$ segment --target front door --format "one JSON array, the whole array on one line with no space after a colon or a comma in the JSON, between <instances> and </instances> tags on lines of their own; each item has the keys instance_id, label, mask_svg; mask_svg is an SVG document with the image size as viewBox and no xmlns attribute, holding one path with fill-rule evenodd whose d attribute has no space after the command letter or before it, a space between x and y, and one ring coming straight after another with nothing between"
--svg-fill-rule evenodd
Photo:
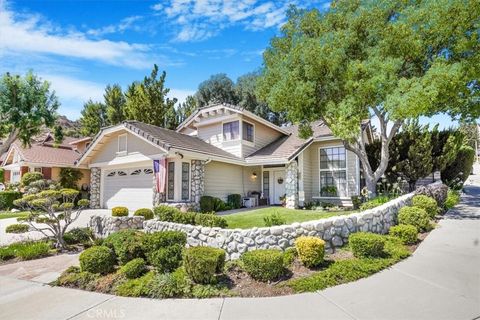
<instances>
[{"instance_id":1,"label":"front door","mask_svg":"<svg viewBox=\"0 0 480 320\"><path fill-rule=\"evenodd\" d=\"M274 171L273 178L273 182L274 190L273 195L272 204L282 204L282 200L279 198L283 198L285 195L285 172L283 171Z\"/></svg>"}]
</instances>

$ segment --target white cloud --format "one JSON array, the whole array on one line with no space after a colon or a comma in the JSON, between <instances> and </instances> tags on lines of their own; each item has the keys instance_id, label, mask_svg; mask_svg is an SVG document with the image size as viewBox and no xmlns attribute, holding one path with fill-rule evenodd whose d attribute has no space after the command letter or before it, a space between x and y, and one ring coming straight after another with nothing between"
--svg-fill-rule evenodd
<instances>
[{"instance_id":1,"label":"white cloud","mask_svg":"<svg viewBox=\"0 0 480 320\"><path fill-rule=\"evenodd\" d=\"M125 32L126 30L131 29L138 31L141 29L139 25L135 25L135 23L143 19L143 16L133 16L127 17L121 20L118 24L114 25L109 25L101 28L95 29L88 29L87 34L95 36L100 36L108 34L121 33Z\"/></svg>"},{"instance_id":2,"label":"white cloud","mask_svg":"<svg viewBox=\"0 0 480 320\"><path fill-rule=\"evenodd\" d=\"M31 14L27 15L23 15L17 14L10 10L5 1L0 0L0 54L8 52L42 54L46 54L99 61L107 64L118 65L136 68L146 68L151 66L153 61L149 54L150 49L147 45L133 44L121 41L117 42L103 39L95 40L89 39L86 34L72 31L67 32L58 27L53 27L51 23L43 21L40 16Z\"/></svg>"}]
</instances>

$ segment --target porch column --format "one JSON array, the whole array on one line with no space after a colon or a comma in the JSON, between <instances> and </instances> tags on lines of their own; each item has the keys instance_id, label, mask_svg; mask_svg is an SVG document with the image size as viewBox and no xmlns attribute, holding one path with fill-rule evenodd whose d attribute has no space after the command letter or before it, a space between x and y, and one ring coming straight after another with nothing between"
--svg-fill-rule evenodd
<instances>
[{"instance_id":1,"label":"porch column","mask_svg":"<svg viewBox=\"0 0 480 320\"><path fill-rule=\"evenodd\" d=\"M286 200L286 207L291 209L298 208L298 164L295 159L286 165L286 180L285 184Z\"/></svg>"},{"instance_id":2,"label":"porch column","mask_svg":"<svg viewBox=\"0 0 480 320\"><path fill-rule=\"evenodd\" d=\"M91 176L90 181L90 208L95 209L99 209L101 206L100 200L101 180L101 169L97 167L92 167L90 171Z\"/></svg>"},{"instance_id":3,"label":"porch column","mask_svg":"<svg viewBox=\"0 0 480 320\"><path fill-rule=\"evenodd\" d=\"M204 195L205 165L205 161L199 160L192 160L191 163L191 201L199 205L200 201L200 197Z\"/></svg>"}]
</instances>

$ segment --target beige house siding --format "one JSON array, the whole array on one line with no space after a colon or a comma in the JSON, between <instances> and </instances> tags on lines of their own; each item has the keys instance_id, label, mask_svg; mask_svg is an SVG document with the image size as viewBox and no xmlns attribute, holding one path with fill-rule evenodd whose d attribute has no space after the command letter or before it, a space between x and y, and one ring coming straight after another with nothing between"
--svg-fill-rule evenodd
<instances>
[{"instance_id":1,"label":"beige house siding","mask_svg":"<svg viewBox=\"0 0 480 320\"><path fill-rule=\"evenodd\" d=\"M303 176L302 176L304 184L305 203L312 202L312 194L313 190L312 185L313 178L312 163L312 150L309 146L303 153Z\"/></svg>"},{"instance_id":2,"label":"beige house siding","mask_svg":"<svg viewBox=\"0 0 480 320\"><path fill-rule=\"evenodd\" d=\"M108 139L105 139L105 141L98 153L94 156L90 163L99 163L111 161L117 157L118 147L118 136L125 133L126 131L121 132L112 134ZM127 133L127 155L140 153L147 156L162 153L159 149L140 138L130 133Z\"/></svg>"},{"instance_id":3,"label":"beige house siding","mask_svg":"<svg viewBox=\"0 0 480 320\"><path fill-rule=\"evenodd\" d=\"M83 174L82 178L77 182L77 186L81 188L82 184L89 184L90 182L90 170L86 169L76 169L79 170ZM60 179L60 174L61 168L57 167L52 167L52 171L51 173L52 177L51 178L52 180L59 181Z\"/></svg>"},{"instance_id":4,"label":"beige house siding","mask_svg":"<svg viewBox=\"0 0 480 320\"><path fill-rule=\"evenodd\" d=\"M243 158L262 148L271 143L279 138L283 135L279 132L254 120L244 117L245 121L254 124L254 146L250 143L244 141L243 146Z\"/></svg>"},{"instance_id":5,"label":"beige house siding","mask_svg":"<svg viewBox=\"0 0 480 320\"><path fill-rule=\"evenodd\" d=\"M341 140L333 140L331 141L319 142L311 143L313 144L304 151L306 151L309 149L311 161L312 179L312 198L319 197L320 195L320 185L319 156L319 148L323 147L342 146L343 144ZM353 153L347 150L346 152L347 162L347 175L348 193L348 197L358 194L357 186L358 182L357 160L357 156Z\"/></svg>"},{"instance_id":6,"label":"beige house siding","mask_svg":"<svg viewBox=\"0 0 480 320\"><path fill-rule=\"evenodd\" d=\"M241 194L242 196L246 195L249 191L260 191L261 173L261 167L246 167L230 164L214 161L212 161L205 166L205 188L204 193L205 195L217 197L225 201L229 194ZM253 179L252 174L256 172L257 178Z\"/></svg>"}]
</instances>

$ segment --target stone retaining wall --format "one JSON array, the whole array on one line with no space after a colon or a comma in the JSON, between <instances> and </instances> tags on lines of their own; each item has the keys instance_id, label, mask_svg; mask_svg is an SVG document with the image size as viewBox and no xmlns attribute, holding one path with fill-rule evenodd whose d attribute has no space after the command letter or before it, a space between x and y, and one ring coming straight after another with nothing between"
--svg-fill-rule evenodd
<instances>
[{"instance_id":1,"label":"stone retaining wall","mask_svg":"<svg viewBox=\"0 0 480 320\"><path fill-rule=\"evenodd\" d=\"M123 217L101 216L92 216L89 221L89 225L93 230L94 235L97 237L103 238L114 232L121 230L128 229L143 229L144 220L144 216Z\"/></svg>"},{"instance_id":2,"label":"stone retaining wall","mask_svg":"<svg viewBox=\"0 0 480 320\"><path fill-rule=\"evenodd\" d=\"M343 246L348 240L348 236L352 233L362 231L384 234L388 232L389 228L397 223L397 214L400 208L410 204L414 194L410 193L393 200L379 207L357 213L318 220L279 226L247 229L224 229L180 224L155 220L144 221L144 231L148 233L169 230L181 231L187 234L187 246L210 246L224 249L227 253L227 259L238 259L242 253L257 249L266 249L270 248L283 249L293 246L296 237L304 235L320 237L325 240L327 252L331 252L336 248Z\"/></svg>"}]
</instances>

